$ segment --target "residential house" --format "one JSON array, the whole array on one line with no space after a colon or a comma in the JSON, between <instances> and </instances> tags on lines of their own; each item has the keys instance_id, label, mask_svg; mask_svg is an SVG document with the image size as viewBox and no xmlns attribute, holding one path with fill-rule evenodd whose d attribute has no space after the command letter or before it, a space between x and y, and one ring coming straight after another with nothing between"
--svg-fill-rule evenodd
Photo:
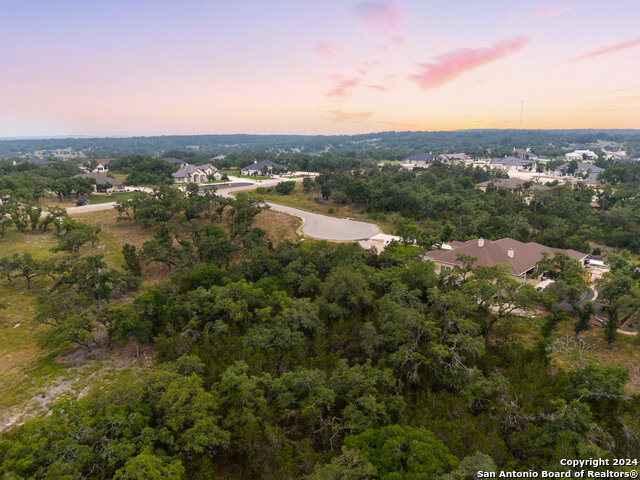
<instances>
[{"instance_id":1,"label":"residential house","mask_svg":"<svg viewBox=\"0 0 640 480\"><path fill-rule=\"evenodd\" d=\"M513 148L514 156L516 156L522 160L537 160L538 157L532 152L531 152L530 148L523 149L519 148Z\"/></svg>"},{"instance_id":2,"label":"residential house","mask_svg":"<svg viewBox=\"0 0 640 480\"><path fill-rule=\"evenodd\" d=\"M278 164L269 160L264 160L259 162L255 161L253 164L246 166L241 169L241 175L259 175L265 172L271 173L274 170L280 170L284 171L288 170L286 166L281 164Z\"/></svg>"},{"instance_id":3,"label":"residential house","mask_svg":"<svg viewBox=\"0 0 640 480\"><path fill-rule=\"evenodd\" d=\"M109 170L109 166L112 161L116 159L113 158L102 158L98 159L94 159L97 163L96 167L92 169L92 172L97 173L101 173L106 172Z\"/></svg>"},{"instance_id":4,"label":"residential house","mask_svg":"<svg viewBox=\"0 0 640 480\"><path fill-rule=\"evenodd\" d=\"M209 177L212 176L217 180L221 180L222 175L215 166L209 164L205 164L200 166L188 165L184 165L177 171L172 174L175 183L181 184L192 183L205 183L209 181Z\"/></svg>"},{"instance_id":5,"label":"residential house","mask_svg":"<svg viewBox=\"0 0 640 480\"><path fill-rule=\"evenodd\" d=\"M468 162L472 160L470 156L465 153L452 153L448 154L442 154L438 155L438 159L443 162L460 163Z\"/></svg>"},{"instance_id":6,"label":"residential house","mask_svg":"<svg viewBox=\"0 0 640 480\"><path fill-rule=\"evenodd\" d=\"M510 274L523 283L535 280L534 272L536 263L543 258L546 253L550 258L559 253L565 254L584 265L588 255L577 251L549 247L533 242L524 243L510 238L504 238L493 241L480 238L465 242L451 241L451 250L434 250L426 253L424 259L435 262L437 272L444 272L452 269L456 266L463 266L462 262L457 257L462 254L475 258L473 265L493 266L499 264L505 264L511 269Z\"/></svg>"},{"instance_id":7,"label":"residential house","mask_svg":"<svg viewBox=\"0 0 640 480\"><path fill-rule=\"evenodd\" d=\"M576 171L569 174L570 163L566 163L561 165L556 168L555 174L563 176L572 176L578 178L586 176L588 180L597 180L598 175L606 169L597 166L591 163L585 162L576 162Z\"/></svg>"},{"instance_id":8,"label":"residential house","mask_svg":"<svg viewBox=\"0 0 640 480\"><path fill-rule=\"evenodd\" d=\"M363 247L367 251L369 251L378 254L382 252L385 248L387 246L393 241L401 242L401 237L382 233L379 233L368 239L358 241L359 245Z\"/></svg>"},{"instance_id":9,"label":"residential house","mask_svg":"<svg viewBox=\"0 0 640 480\"><path fill-rule=\"evenodd\" d=\"M430 153L418 153L420 154L415 154L405 158L404 163L409 164L414 164L416 165L421 164L425 164L432 161L436 157Z\"/></svg>"},{"instance_id":10,"label":"residential house","mask_svg":"<svg viewBox=\"0 0 640 480\"><path fill-rule=\"evenodd\" d=\"M188 165L188 163L182 160L172 157L166 157L161 159L164 160L164 161L178 166L181 167Z\"/></svg>"},{"instance_id":11,"label":"residential house","mask_svg":"<svg viewBox=\"0 0 640 480\"><path fill-rule=\"evenodd\" d=\"M509 171L521 171L530 170L534 165L534 160L525 160L515 157L511 156L507 156L503 158L495 158L490 161L490 166L494 168L498 168L503 169Z\"/></svg>"},{"instance_id":12,"label":"residential house","mask_svg":"<svg viewBox=\"0 0 640 480\"><path fill-rule=\"evenodd\" d=\"M598 155L594 152L586 149L582 150L575 150L564 155L569 160L580 160L580 161L589 159L594 160L598 158Z\"/></svg>"},{"instance_id":13,"label":"residential house","mask_svg":"<svg viewBox=\"0 0 640 480\"><path fill-rule=\"evenodd\" d=\"M72 178L83 178L92 179L96 181L93 187L94 192L101 191L105 191L108 193L119 192L124 191L124 187L122 182L116 179L109 177L107 177L99 173L93 172L88 173L76 175ZM104 188L108 184L112 186L108 188Z\"/></svg>"},{"instance_id":14,"label":"residential house","mask_svg":"<svg viewBox=\"0 0 640 480\"><path fill-rule=\"evenodd\" d=\"M509 178L505 179L497 178L475 184L477 188L484 192L486 191L488 186L491 184L496 188L503 188L518 192L522 192L526 190L541 190L549 188L544 185L533 183L529 180L529 181L517 178Z\"/></svg>"}]
</instances>

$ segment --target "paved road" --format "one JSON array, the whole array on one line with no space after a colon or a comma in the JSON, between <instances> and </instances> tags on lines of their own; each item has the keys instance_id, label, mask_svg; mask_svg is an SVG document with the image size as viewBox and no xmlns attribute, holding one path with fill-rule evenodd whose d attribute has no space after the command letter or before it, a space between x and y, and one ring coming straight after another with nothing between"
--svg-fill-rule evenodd
<instances>
[{"instance_id":1,"label":"paved road","mask_svg":"<svg viewBox=\"0 0 640 480\"><path fill-rule=\"evenodd\" d=\"M292 215L297 216L303 219L302 232L307 236L319 239L348 241L365 240L379 233L379 228L374 224L346 219L339 219L294 208L272 203L267 203L273 210Z\"/></svg>"},{"instance_id":2,"label":"paved road","mask_svg":"<svg viewBox=\"0 0 640 480\"><path fill-rule=\"evenodd\" d=\"M309 237L326 240L349 241L365 240L379 233L379 228L374 224L346 219L339 219L273 203L268 203L272 210L296 216L303 220L302 232ZM226 188L222 191L218 190L218 194L230 198L230 192L252 189L258 186L270 187L280 182L279 178L255 183L244 182L236 187ZM115 207L115 202L97 204L67 208L67 212L71 215L81 213L111 209ZM293 180L302 181L301 177Z\"/></svg>"},{"instance_id":3,"label":"paved road","mask_svg":"<svg viewBox=\"0 0 640 480\"><path fill-rule=\"evenodd\" d=\"M272 210L296 216L303 220L302 232L306 235L313 238L326 240L345 241L354 241L368 239L381 232L376 225L370 223L345 219L340 219L310 212L295 208L267 202ZM231 192L253 189L258 186L270 187L280 182L277 180L266 180L258 184L228 189L224 191L218 191L217 193L223 196L230 197ZM292 179L298 181L302 181L302 178Z\"/></svg>"},{"instance_id":4,"label":"paved road","mask_svg":"<svg viewBox=\"0 0 640 480\"><path fill-rule=\"evenodd\" d=\"M67 213L70 215L81 213L96 211L106 210L114 208L117 202L107 202L109 203L94 204L76 207L70 207L66 209Z\"/></svg>"}]
</instances>

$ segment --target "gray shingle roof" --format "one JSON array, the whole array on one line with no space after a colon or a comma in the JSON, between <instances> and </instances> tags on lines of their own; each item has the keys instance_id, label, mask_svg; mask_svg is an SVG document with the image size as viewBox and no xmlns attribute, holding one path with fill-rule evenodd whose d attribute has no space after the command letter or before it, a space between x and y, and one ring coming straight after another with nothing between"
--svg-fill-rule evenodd
<instances>
[{"instance_id":1,"label":"gray shingle roof","mask_svg":"<svg viewBox=\"0 0 640 480\"><path fill-rule=\"evenodd\" d=\"M172 164L180 165L187 162L184 161L173 157L167 157L161 159Z\"/></svg>"},{"instance_id":2,"label":"gray shingle roof","mask_svg":"<svg viewBox=\"0 0 640 480\"><path fill-rule=\"evenodd\" d=\"M96 185L103 185L109 183L114 186L118 186L122 185L122 182L116 179L109 177L107 177L99 173L88 173L76 175L72 178L84 178L93 179L96 181Z\"/></svg>"},{"instance_id":3,"label":"gray shingle roof","mask_svg":"<svg viewBox=\"0 0 640 480\"><path fill-rule=\"evenodd\" d=\"M185 165L187 166L183 166L178 170L171 175L175 178L179 178L186 177L189 175L194 173L198 170L200 170L200 167L192 165Z\"/></svg>"},{"instance_id":4,"label":"gray shingle roof","mask_svg":"<svg viewBox=\"0 0 640 480\"><path fill-rule=\"evenodd\" d=\"M262 160L264 161L257 162L242 168L241 172L251 171L256 170L261 171L266 168L269 169L287 170L286 165L278 164L269 160Z\"/></svg>"},{"instance_id":5,"label":"gray shingle roof","mask_svg":"<svg viewBox=\"0 0 640 480\"><path fill-rule=\"evenodd\" d=\"M526 166L535 163L531 160L523 160L519 158L511 156L500 158L495 158L490 161L490 165L496 165L517 166Z\"/></svg>"}]
</instances>

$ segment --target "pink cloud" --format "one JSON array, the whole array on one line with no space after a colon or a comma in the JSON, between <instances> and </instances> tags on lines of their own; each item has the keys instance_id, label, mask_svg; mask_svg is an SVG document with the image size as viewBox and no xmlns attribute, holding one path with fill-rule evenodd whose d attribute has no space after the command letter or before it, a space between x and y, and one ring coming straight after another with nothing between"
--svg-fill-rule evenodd
<instances>
[{"instance_id":1,"label":"pink cloud","mask_svg":"<svg viewBox=\"0 0 640 480\"><path fill-rule=\"evenodd\" d=\"M456 78L464 73L513 54L522 49L530 40L525 37L520 36L494 43L491 47L458 49L437 57L437 62L420 64L420 73L410 76L411 80L424 89L434 88L444 84Z\"/></svg>"},{"instance_id":2,"label":"pink cloud","mask_svg":"<svg viewBox=\"0 0 640 480\"><path fill-rule=\"evenodd\" d=\"M373 85L368 85L366 86L372 89L377 90L381 92L388 92L389 90L389 88L383 85L377 84L371 84Z\"/></svg>"},{"instance_id":3,"label":"pink cloud","mask_svg":"<svg viewBox=\"0 0 640 480\"><path fill-rule=\"evenodd\" d=\"M591 58L613 54L640 45L640 36L634 38L614 45L602 47L598 49L588 52L582 55L569 60L570 64L571 63Z\"/></svg>"},{"instance_id":4,"label":"pink cloud","mask_svg":"<svg viewBox=\"0 0 640 480\"><path fill-rule=\"evenodd\" d=\"M337 123L361 123L367 120L372 116L372 112L347 112L340 110L331 110L326 113L329 113L331 117L330 120Z\"/></svg>"},{"instance_id":5,"label":"pink cloud","mask_svg":"<svg viewBox=\"0 0 640 480\"><path fill-rule=\"evenodd\" d=\"M329 42L323 41L319 41L314 44L313 49L314 53L323 58L327 61L331 62L336 59L342 50L341 48Z\"/></svg>"},{"instance_id":6,"label":"pink cloud","mask_svg":"<svg viewBox=\"0 0 640 480\"><path fill-rule=\"evenodd\" d=\"M402 17L401 4L395 0L387 0L380 2L364 2L357 5L354 10L356 16L366 30L371 33L382 34L395 31L399 29L402 22Z\"/></svg>"},{"instance_id":7,"label":"pink cloud","mask_svg":"<svg viewBox=\"0 0 640 480\"><path fill-rule=\"evenodd\" d=\"M399 48L403 47L405 45L406 41L406 36L396 35L391 38L391 42L394 47Z\"/></svg>"},{"instance_id":8,"label":"pink cloud","mask_svg":"<svg viewBox=\"0 0 640 480\"><path fill-rule=\"evenodd\" d=\"M543 18L547 18L557 16L568 12L571 10L570 7L565 6L553 5L542 5L537 8L534 13L534 18L539 19Z\"/></svg>"},{"instance_id":9,"label":"pink cloud","mask_svg":"<svg viewBox=\"0 0 640 480\"><path fill-rule=\"evenodd\" d=\"M352 89L359 85L359 78L344 78L338 75L333 75L329 77L335 82L333 87L326 94L327 97L334 97L343 98L349 95Z\"/></svg>"}]
</instances>

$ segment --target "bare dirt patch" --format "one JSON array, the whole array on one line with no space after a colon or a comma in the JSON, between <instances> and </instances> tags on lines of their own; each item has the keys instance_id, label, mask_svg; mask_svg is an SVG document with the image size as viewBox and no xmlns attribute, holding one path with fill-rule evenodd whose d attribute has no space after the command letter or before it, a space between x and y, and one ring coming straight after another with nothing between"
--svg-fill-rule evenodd
<instances>
[{"instance_id":1,"label":"bare dirt patch","mask_svg":"<svg viewBox=\"0 0 640 480\"><path fill-rule=\"evenodd\" d=\"M265 231L268 239L274 246L284 241L288 241L295 242L299 237L298 230L301 225L301 220L296 217L282 213L269 210L264 210L256 216L252 225L255 228L259 228Z\"/></svg>"},{"instance_id":2,"label":"bare dirt patch","mask_svg":"<svg viewBox=\"0 0 640 480\"><path fill-rule=\"evenodd\" d=\"M67 371L50 382L28 400L12 407L0 415L0 432L9 428L19 425L32 418L49 415L51 405L57 401L66 398L81 398L89 392L94 386L109 382L116 378L118 373L126 369L141 370L149 369L156 364L156 355L152 345L140 345L138 349L132 342L123 347L116 347L110 350L100 347L89 349L78 347L66 353L55 358L55 362L68 366Z\"/></svg>"}]
</instances>

